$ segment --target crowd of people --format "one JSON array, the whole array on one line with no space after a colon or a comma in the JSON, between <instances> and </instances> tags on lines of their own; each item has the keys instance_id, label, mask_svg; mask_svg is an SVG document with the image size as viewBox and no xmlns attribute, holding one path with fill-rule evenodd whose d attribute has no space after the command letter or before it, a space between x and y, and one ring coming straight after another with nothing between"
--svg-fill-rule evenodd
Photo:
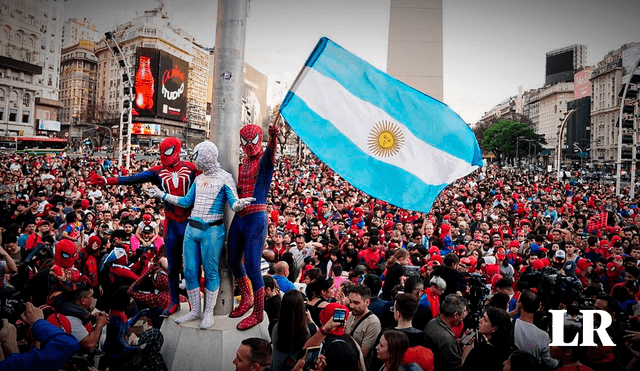
<instances>
[{"instance_id":1,"label":"crowd of people","mask_svg":"<svg viewBox=\"0 0 640 371\"><path fill-rule=\"evenodd\" d=\"M587 183L577 178L557 180L554 175L488 166L454 182L439 195L428 214L401 209L356 190L315 157L300 158L279 155L267 201L268 233L263 253L264 306L271 336L269 351L262 349L255 363L239 359L264 345L255 339L242 344L235 362L238 371L246 366L277 371L303 368L299 359L306 349L322 345L322 355L312 368L374 370L469 370L482 366L483 370L559 369L595 370L636 369L640 360L640 311L638 286L640 251L639 213L637 199L616 195L612 185ZM4 359L0 368L14 369L50 358L50 369L81 367L158 370L166 368L160 354L162 313L171 303L163 243L165 219L163 203L143 192L147 185L87 185L92 172L105 177L135 174L156 165L156 160L133 159L129 171L115 166L116 161L84 154L78 157L33 157L11 154L0 157L0 211L2 287L2 329L0 335ZM565 309L564 332L567 343L582 335L582 308L607 311L613 322L605 331L617 346L606 346L596 334L596 346L550 346L552 309Z\"/></svg>"}]
</instances>

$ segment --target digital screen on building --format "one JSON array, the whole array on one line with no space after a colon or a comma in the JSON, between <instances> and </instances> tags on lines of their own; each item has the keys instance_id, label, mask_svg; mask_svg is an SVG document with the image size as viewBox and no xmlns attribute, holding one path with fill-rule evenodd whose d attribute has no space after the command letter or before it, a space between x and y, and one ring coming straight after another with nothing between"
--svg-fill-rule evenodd
<instances>
[{"instance_id":1,"label":"digital screen on building","mask_svg":"<svg viewBox=\"0 0 640 371\"><path fill-rule=\"evenodd\" d=\"M132 77L134 85L134 95L133 110L132 114L135 116L143 116L152 117L156 116L157 108L159 65L159 61L160 57L159 50L147 48L137 48L136 53L136 60L135 75Z\"/></svg>"},{"instance_id":2,"label":"digital screen on building","mask_svg":"<svg viewBox=\"0 0 640 371\"><path fill-rule=\"evenodd\" d=\"M156 116L167 119L186 122L187 95L188 73L189 63L163 51L160 51L158 80L157 85L157 103Z\"/></svg>"},{"instance_id":3,"label":"digital screen on building","mask_svg":"<svg viewBox=\"0 0 640 371\"><path fill-rule=\"evenodd\" d=\"M557 55L547 56L546 65L546 76L552 75L558 73L569 71L573 72L573 51L568 51Z\"/></svg>"},{"instance_id":4,"label":"digital screen on building","mask_svg":"<svg viewBox=\"0 0 640 371\"><path fill-rule=\"evenodd\" d=\"M146 135L157 136L161 135L161 125L157 124L145 123L132 123L132 134L137 135Z\"/></svg>"}]
</instances>

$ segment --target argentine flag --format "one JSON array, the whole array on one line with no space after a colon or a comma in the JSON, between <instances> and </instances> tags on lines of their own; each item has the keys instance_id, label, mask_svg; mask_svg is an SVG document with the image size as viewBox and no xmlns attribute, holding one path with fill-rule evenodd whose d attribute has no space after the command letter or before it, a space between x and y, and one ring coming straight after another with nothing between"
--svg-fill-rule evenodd
<instances>
[{"instance_id":1,"label":"argentine flag","mask_svg":"<svg viewBox=\"0 0 640 371\"><path fill-rule=\"evenodd\" d=\"M355 187L372 196L399 207L420 212L429 212L437 195L449 184L482 166L481 152L474 134L462 119L446 105L380 71L326 38L321 38L281 105L280 113L299 136L320 159Z\"/></svg>"}]
</instances>

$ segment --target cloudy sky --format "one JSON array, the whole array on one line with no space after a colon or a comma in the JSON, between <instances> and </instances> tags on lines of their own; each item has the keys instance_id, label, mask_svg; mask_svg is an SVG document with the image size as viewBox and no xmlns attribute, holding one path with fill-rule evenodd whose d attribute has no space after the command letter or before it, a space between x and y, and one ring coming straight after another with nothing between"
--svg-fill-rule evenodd
<instances>
[{"instance_id":1,"label":"cloudy sky","mask_svg":"<svg viewBox=\"0 0 640 371\"><path fill-rule=\"evenodd\" d=\"M519 86L524 90L540 87L544 83L545 52L574 44L587 45L587 64L594 65L608 52L630 42L640 42L640 0L611 0L605 1L583 0L443 0L444 80L444 101L469 123L476 123L484 113L503 100L518 93ZM381 69L386 70L389 11L389 0L252 0L250 6L247 28L245 60L269 77L268 102L279 101L284 87L273 82L278 79L289 86L319 38L325 36ZM104 32L158 5L157 0L67 0L65 4L65 18L91 18L99 31ZM204 46L214 46L217 2L212 0L163 0L172 24L190 33Z\"/></svg>"}]
</instances>

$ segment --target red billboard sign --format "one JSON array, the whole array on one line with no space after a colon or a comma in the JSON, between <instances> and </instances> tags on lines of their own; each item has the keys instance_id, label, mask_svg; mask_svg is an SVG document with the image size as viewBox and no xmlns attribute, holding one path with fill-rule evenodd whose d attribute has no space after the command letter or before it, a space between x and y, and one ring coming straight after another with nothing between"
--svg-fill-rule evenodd
<instances>
[{"instance_id":1,"label":"red billboard sign","mask_svg":"<svg viewBox=\"0 0 640 371\"><path fill-rule=\"evenodd\" d=\"M591 95L591 85L590 78L593 72L594 67L587 67L574 75L574 98L577 99L583 98Z\"/></svg>"},{"instance_id":2,"label":"red billboard sign","mask_svg":"<svg viewBox=\"0 0 640 371\"><path fill-rule=\"evenodd\" d=\"M189 66L187 62L163 51L149 48L138 48L136 56L136 70L134 78L134 99L133 116L160 117L165 119L186 122L188 71Z\"/></svg>"},{"instance_id":3,"label":"red billboard sign","mask_svg":"<svg viewBox=\"0 0 640 371\"><path fill-rule=\"evenodd\" d=\"M143 48L138 48L136 55L136 66L134 78L134 101L132 114L135 116L141 116L154 117L156 114L157 81L159 64L159 52L157 49Z\"/></svg>"}]
</instances>

